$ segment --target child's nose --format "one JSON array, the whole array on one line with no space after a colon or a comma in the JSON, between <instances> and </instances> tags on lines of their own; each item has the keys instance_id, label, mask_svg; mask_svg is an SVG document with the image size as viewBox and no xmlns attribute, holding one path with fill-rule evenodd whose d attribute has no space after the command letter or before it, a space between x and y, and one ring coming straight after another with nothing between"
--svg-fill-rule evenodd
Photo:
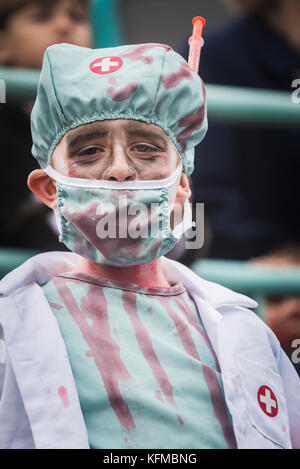
<instances>
[{"instance_id":1,"label":"child's nose","mask_svg":"<svg viewBox=\"0 0 300 469\"><path fill-rule=\"evenodd\" d=\"M134 168L129 165L126 154L123 150L119 148L114 150L112 157L111 155L112 161L108 167L105 172L103 179L107 180L120 182L136 180L136 173Z\"/></svg>"}]
</instances>

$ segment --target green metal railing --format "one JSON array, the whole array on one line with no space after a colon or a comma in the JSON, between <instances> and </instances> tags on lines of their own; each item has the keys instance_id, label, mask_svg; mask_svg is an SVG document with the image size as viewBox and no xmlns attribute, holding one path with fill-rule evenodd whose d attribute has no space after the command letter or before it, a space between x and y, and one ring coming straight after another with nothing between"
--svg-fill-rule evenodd
<instances>
[{"instance_id":1,"label":"green metal railing","mask_svg":"<svg viewBox=\"0 0 300 469\"><path fill-rule=\"evenodd\" d=\"M259 306L255 311L262 317L263 315L263 308L266 297L270 295L295 296L300 296L300 268L296 267L276 267L265 264L252 263L245 261L210 260L204 259L194 263L191 268L196 274L205 279L222 285L237 292L249 295L253 299L258 302Z\"/></svg>"},{"instance_id":2,"label":"green metal railing","mask_svg":"<svg viewBox=\"0 0 300 469\"><path fill-rule=\"evenodd\" d=\"M232 122L232 123L266 125L290 127L300 127L300 104L293 103L291 97L293 93L258 89L233 87L208 84L206 85L208 114L209 121ZM19 69L13 69L6 67L0 67L0 79L4 80L6 87L6 95L7 101L18 100L31 100L35 99L40 74L38 71Z\"/></svg>"},{"instance_id":3,"label":"green metal railing","mask_svg":"<svg viewBox=\"0 0 300 469\"><path fill-rule=\"evenodd\" d=\"M227 86L222 86L210 84L206 85L207 93L208 117L210 121L226 122L244 124L253 124L261 126L267 125L285 127L300 127L300 104L292 103L292 93L287 92L275 91L263 89L243 88Z\"/></svg>"},{"instance_id":4,"label":"green metal railing","mask_svg":"<svg viewBox=\"0 0 300 469\"><path fill-rule=\"evenodd\" d=\"M8 273L18 267L31 257L39 252L32 250L19 249L11 248L0 248L0 279L4 277Z\"/></svg>"}]
</instances>

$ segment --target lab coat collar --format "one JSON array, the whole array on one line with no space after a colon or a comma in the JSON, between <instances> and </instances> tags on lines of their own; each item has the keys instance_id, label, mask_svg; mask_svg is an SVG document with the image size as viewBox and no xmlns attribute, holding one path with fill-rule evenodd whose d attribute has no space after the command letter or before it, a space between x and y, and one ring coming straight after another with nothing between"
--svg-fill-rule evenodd
<instances>
[{"instance_id":1,"label":"lab coat collar","mask_svg":"<svg viewBox=\"0 0 300 469\"><path fill-rule=\"evenodd\" d=\"M9 295L12 291L30 284L34 282L41 286L46 283L52 278L64 272L72 270L80 260L80 256L76 254L68 252L48 252L34 256L12 272L5 276L0 283L0 294ZM181 282L193 296L197 296L215 308L222 305L237 305L249 308L257 308L257 303L246 296L232 291L224 287L213 282L207 281L198 276L190 269L179 262L162 257L163 268L167 279L172 282Z\"/></svg>"},{"instance_id":2,"label":"lab coat collar","mask_svg":"<svg viewBox=\"0 0 300 469\"><path fill-rule=\"evenodd\" d=\"M19 288L24 287L33 283L37 283L39 285L43 285L49 281L52 278L60 274L74 269L75 265L81 259L78 255L68 252L46 252L32 257L21 265L5 276L0 283L0 294L4 295L8 295Z\"/></svg>"},{"instance_id":3,"label":"lab coat collar","mask_svg":"<svg viewBox=\"0 0 300 469\"><path fill-rule=\"evenodd\" d=\"M169 259L164 256L162 259L164 271L168 280L175 281L179 281L184 284L184 285L192 295L196 295L216 309L217 307L224 305L235 305L250 308L255 308L259 305L255 301L244 295L233 291L216 283L205 280L197 275L192 270L180 263Z\"/></svg>"}]
</instances>

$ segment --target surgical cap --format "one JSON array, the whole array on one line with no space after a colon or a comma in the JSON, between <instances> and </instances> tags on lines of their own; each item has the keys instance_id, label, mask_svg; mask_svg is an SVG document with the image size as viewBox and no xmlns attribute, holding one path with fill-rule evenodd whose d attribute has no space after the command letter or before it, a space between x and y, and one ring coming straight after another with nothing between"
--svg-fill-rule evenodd
<instances>
[{"instance_id":1,"label":"surgical cap","mask_svg":"<svg viewBox=\"0 0 300 469\"><path fill-rule=\"evenodd\" d=\"M68 131L84 124L111 119L132 119L157 125L164 130L180 155L186 175L190 175L194 167L194 147L201 142L207 130L207 116L204 84L200 77L190 69L186 61L170 47L162 44L151 43L136 45L126 45L118 47L101 49L90 49L68 44L59 44L49 47L45 53L36 100L31 117L33 144L32 153L43 169L50 164L51 157L57 145Z\"/></svg>"}]
</instances>

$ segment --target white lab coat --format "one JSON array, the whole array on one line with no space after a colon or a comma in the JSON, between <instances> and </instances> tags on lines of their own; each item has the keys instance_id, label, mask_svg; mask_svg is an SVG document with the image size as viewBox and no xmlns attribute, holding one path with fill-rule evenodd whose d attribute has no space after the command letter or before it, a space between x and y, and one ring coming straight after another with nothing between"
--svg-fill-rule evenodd
<instances>
[{"instance_id":1,"label":"white lab coat","mask_svg":"<svg viewBox=\"0 0 300 469\"><path fill-rule=\"evenodd\" d=\"M56 320L40 286L59 274L73 269L80 258L75 254L52 252L35 256L5 277L0 284L0 448L24 448L51 449L74 448L82 449L89 448L87 432L80 406L76 387L65 346ZM164 271L169 281L179 281L183 283L197 304L200 315L220 364L226 402L232 418L238 448L283 448L300 447L300 380L292 365L272 332L256 314L246 308L254 308L258 305L246 296L235 293L217 284L203 280L186 267L175 261L162 257ZM268 386L276 396L278 412L276 416L272 417L264 413L258 402L258 389L262 386ZM60 386L67 388L68 405L64 406L58 393Z\"/></svg>"}]
</instances>

